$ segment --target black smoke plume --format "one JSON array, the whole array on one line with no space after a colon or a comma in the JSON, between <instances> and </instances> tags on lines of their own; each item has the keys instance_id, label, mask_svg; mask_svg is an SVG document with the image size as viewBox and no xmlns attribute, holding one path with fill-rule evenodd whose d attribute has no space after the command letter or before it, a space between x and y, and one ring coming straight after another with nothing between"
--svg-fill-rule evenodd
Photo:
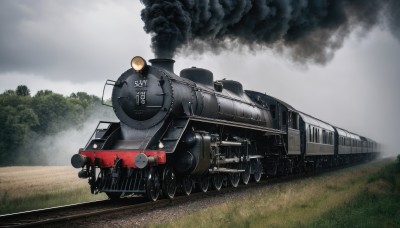
<instances>
[{"instance_id":1,"label":"black smoke plume","mask_svg":"<svg viewBox=\"0 0 400 228\"><path fill-rule=\"evenodd\" d=\"M330 60L333 56L335 51L341 47L345 38L356 29L360 29L363 33L368 31L376 25L386 23L396 37L400 38L400 0L141 0L145 7L141 12L142 19L145 23L144 30L152 35L152 47L156 56L160 58L171 58L180 50L185 49L201 53L205 51L219 52L230 49L239 49L243 46L255 51L265 48L272 48L280 52L289 54L293 60L302 63L313 62L323 64Z\"/></svg>"}]
</instances>

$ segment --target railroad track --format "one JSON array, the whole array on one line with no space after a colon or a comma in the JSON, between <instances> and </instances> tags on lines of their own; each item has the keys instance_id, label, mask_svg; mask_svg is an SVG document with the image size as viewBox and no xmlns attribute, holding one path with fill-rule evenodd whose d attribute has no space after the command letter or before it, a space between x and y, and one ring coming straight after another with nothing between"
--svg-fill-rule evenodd
<instances>
[{"instance_id":1,"label":"railroad track","mask_svg":"<svg viewBox=\"0 0 400 228\"><path fill-rule=\"evenodd\" d=\"M172 205L179 205L191 201L206 197L210 197L234 191L238 191L257 186L263 186L271 182L265 181L258 183L250 183L247 185L240 185L236 188L224 188L219 191L209 191L205 193L201 192L193 193L188 196L176 196L173 200L166 199L162 199L155 202L149 202L143 197L136 197L137 199L133 200L129 198L118 201L112 201L108 200L71 205L24 212L5 215L0 216L0 227L31 227L55 224L62 223L68 221L74 221L102 215L110 215L121 212L140 213L147 211Z\"/></svg>"},{"instance_id":2,"label":"railroad track","mask_svg":"<svg viewBox=\"0 0 400 228\"><path fill-rule=\"evenodd\" d=\"M139 197L125 198L118 201L104 200L63 206L29 211L4 215L0 215L0 227L35 227L48 225L61 224L66 222L77 221L95 217L95 216L106 215L108 216L122 212L127 213L141 213L152 210L169 206L178 205L191 201L207 197L211 197L235 191L243 191L249 188L259 188L268 185L273 185L290 181L297 179L309 177L313 177L336 170L342 170L346 167L342 167L322 171L314 173L291 175L284 177L269 179L256 183L250 183L247 185L240 185L236 188L223 188L219 191L213 191L193 193L189 196L177 196L173 199L162 199L155 202L149 202L143 197Z\"/></svg>"},{"instance_id":3,"label":"railroad track","mask_svg":"<svg viewBox=\"0 0 400 228\"><path fill-rule=\"evenodd\" d=\"M84 216L85 212L92 211L97 211L106 210L118 207L129 205L133 203L139 203L144 202L143 198L136 197L135 198L113 202L109 200L104 200L81 203L62 206L41 209L22 212L14 213L10 214L0 215L0 227L23 227L36 226L55 223L65 221L77 219Z\"/></svg>"}]
</instances>

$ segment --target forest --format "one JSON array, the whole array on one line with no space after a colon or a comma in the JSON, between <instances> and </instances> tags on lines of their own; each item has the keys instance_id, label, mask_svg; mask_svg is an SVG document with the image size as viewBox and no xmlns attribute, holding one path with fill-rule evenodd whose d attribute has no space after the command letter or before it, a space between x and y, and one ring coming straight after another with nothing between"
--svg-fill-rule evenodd
<instances>
[{"instance_id":1,"label":"forest","mask_svg":"<svg viewBox=\"0 0 400 228\"><path fill-rule=\"evenodd\" d=\"M64 96L49 90L40 90L33 97L28 87L24 85L20 85L14 90L7 90L0 95L0 166L21 165L48 165L46 156L37 145L44 138L52 135L56 135L61 132L72 128L79 129L95 112L97 116L110 115L110 111L106 107L101 105L101 99L93 95L82 92L73 93L69 96ZM66 138L64 143L68 144L68 139Z\"/></svg>"}]
</instances>

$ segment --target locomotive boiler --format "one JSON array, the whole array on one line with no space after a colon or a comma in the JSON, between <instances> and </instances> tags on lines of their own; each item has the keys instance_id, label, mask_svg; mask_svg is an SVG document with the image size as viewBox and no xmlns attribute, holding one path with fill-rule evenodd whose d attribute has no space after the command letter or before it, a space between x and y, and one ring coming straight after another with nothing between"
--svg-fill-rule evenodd
<instances>
[{"instance_id":1,"label":"locomotive boiler","mask_svg":"<svg viewBox=\"0 0 400 228\"><path fill-rule=\"evenodd\" d=\"M210 186L219 191L223 185L238 186L239 182L246 184L253 178L257 183L263 174L267 176L282 173L288 173L308 167L316 167L317 165L341 161L338 151L326 154L307 154L307 148L311 149L311 144L307 140L307 132L315 122L309 121L311 117L301 113L283 102L261 93L243 90L241 83L231 80L214 80L212 72L205 69L193 67L182 70L179 76L174 73L173 68L174 61L169 59L150 59L151 66L141 57L137 56L131 60L131 68L122 74L116 81L108 80L105 84L113 87L112 96L112 107L120 122L100 122L87 145L71 158L72 165L76 168L80 168L79 177L88 178L92 193L104 192L112 199L135 194L142 194L155 201L161 192L165 197L173 198L177 190L182 193L189 195L195 185L204 193ZM323 129L324 142L334 148L334 127ZM318 127L323 128L323 121L319 121Z\"/></svg>"}]
</instances>

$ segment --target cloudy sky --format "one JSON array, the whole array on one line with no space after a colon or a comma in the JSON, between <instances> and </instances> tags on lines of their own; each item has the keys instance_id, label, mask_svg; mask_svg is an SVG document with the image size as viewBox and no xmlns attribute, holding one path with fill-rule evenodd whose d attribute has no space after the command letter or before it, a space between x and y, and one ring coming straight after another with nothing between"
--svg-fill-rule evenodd
<instances>
[{"instance_id":1,"label":"cloudy sky","mask_svg":"<svg viewBox=\"0 0 400 228\"><path fill-rule=\"evenodd\" d=\"M261 91L281 99L302 111L341 127L377 140L385 144L388 153L399 154L396 145L399 138L400 120L400 57L400 43L388 30L384 23L367 33L355 30L346 40L344 45L326 65L299 65L268 49L255 52L243 50L239 53L235 52L224 52L218 55L207 53L201 56L187 53L176 56L175 72L179 72L183 68L194 66L206 68L212 71L215 79L227 78L241 81L246 89ZM0 2L0 92L9 89L13 89L22 84L27 85L33 94L42 89L49 89L67 96L73 92L83 91L100 96L106 79L115 79L128 68L131 58L137 54L149 60L154 57L150 47L150 36L144 32L140 12L143 7L139 1L76 1L47 1L43 0L31 1L4 0Z\"/></svg>"}]
</instances>

